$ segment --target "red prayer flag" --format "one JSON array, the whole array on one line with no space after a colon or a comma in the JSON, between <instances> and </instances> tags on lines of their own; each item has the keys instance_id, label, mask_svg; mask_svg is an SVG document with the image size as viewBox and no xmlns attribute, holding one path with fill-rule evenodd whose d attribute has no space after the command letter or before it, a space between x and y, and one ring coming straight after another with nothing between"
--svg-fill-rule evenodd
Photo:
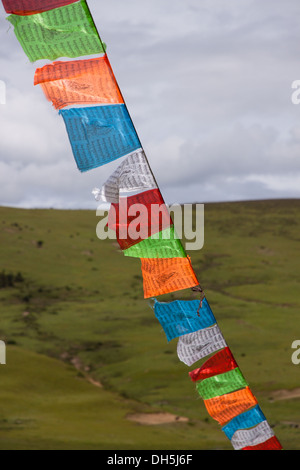
<instances>
[{"instance_id":1,"label":"red prayer flag","mask_svg":"<svg viewBox=\"0 0 300 470\"><path fill-rule=\"evenodd\" d=\"M238 367L238 366L229 348L227 347L218 352L204 363L202 367L188 373L194 382L201 380L220 374L230 371Z\"/></svg>"},{"instance_id":2,"label":"red prayer flag","mask_svg":"<svg viewBox=\"0 0 300 470\"><path fill-rule=\"evenodd\" d=\"M263 443L253 446L248 446L242 449L243 450L281 450L283 449L282 446L276 437L277 436L273 436L273 437L269 439Z\"/></svg>"},{"instance_id":3,"label":"red prayer flag","mask_svg":"<svg viewBox=\"0 0 300 470\"><path fill-rule=\"evenodd\" d=\"M108 224L108 228L116 232L118 242L122 250L125 250L132 246L173 225L168 209L164 202L160 192L157 188L152 190L146 191L130 197L121 197L119 204L113 203L109 212Z\"/></svg>"},{"instance_id":4,"label":"red prayer flag","mask_svg":"<svg viewBox=\"0 0 300 470\"><path fill-rule=\"evenodd\" d=\"M41 0L2 0L3 5L7 13L14 14L22 16L25 16L40 13L71 4L76 2L78 0L47 0L49 1Z\"/></svg>"}]
</instances>

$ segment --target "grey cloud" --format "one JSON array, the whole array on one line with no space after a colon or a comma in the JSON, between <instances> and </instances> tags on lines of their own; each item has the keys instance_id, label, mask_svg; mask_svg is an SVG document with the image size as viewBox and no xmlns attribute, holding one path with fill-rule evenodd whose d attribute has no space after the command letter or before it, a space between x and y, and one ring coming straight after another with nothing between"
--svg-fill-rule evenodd
<instances>
[{"instance_id":1,"label":"grey cloud","mask_svg":"<svg viewBox=\"0 0 300 470\"><path fill-rule=\"evenodd\" d=\"M108 54L129 110L154 172L167 201L223 200L274 197L298 197L300 134L299 128L300 108L291 103L291 82L300 78L298 60L299 24L299 0L266 0L262 2L258 0L201 0L151 0L113 0L100 5L98 0L90 0L89 4L102 38L108 45ZM30 64L1 11L0 26L0 78L7 83L7 105L0 107L0 204L52 207L96 207L90 191L105 181L119 162L107 165L87 174L80 174L76 168L63 122L38 88L33 86L34 70L43 63Z\"/></svg>"}]
</instances>

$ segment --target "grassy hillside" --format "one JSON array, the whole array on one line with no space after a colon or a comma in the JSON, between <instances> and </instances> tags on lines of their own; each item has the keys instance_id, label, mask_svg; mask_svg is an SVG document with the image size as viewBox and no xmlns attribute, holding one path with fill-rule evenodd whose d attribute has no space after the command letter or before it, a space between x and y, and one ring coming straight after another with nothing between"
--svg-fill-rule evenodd
<instances>
[{"instance_id":1,"label":"grassy hillside","mask_svg":"<svg viewBox=\"0 0 300 470\"><path fill-rule=\"evenodd\" d=\"M177 340L168 343L159 323L143 297L142 280L139 260L124 257L112 241L98 241L95 230L98 219L93 211L23 210L0 207L0 297L1 309L0 338L7 343L7 365L1 367L0 449L232 449L217 423L210 418L188 375L189 368L179 362L176 352ZM259 403L285 449L300 449L299 428L299 367L291 363L292 342L299 337L299 280L300 200L213 204L205 205L205 245L202 251L190 253L193 264L227 342ZM143 425L126 419L133 413L166 412L189 419L160 425ZM165 296L160 299L193 298L190 290Z\"/></svg>"}]
</instances>

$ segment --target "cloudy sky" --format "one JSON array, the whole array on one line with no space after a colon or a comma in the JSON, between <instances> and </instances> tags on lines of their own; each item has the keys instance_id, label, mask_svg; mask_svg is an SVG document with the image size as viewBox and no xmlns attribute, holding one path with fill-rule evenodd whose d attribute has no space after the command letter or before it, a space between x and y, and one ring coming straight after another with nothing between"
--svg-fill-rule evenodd
<instances>
[{"instance_id":1,"label":"cloudy sky","mask_svg":"<svg viewBox=\"0 0 300 470\"><path fill-rule=\"evenodd\" d=\"M108 55L141 141L166 202L201 202L300 197L300 106L292 103L292 83L300 78L299 28L300 6L299 0L168 0L89 0L89 5L101 36L108 46ZM38 88L33 86L34 73L40 62L30 64L6 19L6 12L0 7L0 79L6 83L6 105L0 104L0 205L23 207L82 208L97 208L91 192L95 186L101 186L120 162L115 162L84 174L77 170L63 121Z\"/></svg>"}]
</instances>

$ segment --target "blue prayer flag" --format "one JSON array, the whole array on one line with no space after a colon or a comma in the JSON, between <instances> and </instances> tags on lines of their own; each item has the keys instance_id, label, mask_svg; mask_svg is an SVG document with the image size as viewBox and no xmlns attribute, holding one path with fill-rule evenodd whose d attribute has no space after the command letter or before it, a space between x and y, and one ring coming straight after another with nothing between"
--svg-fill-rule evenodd
<instances>
[{"instance_id":1,"label":"blue prayer flag","mask_svg":"<svg viewBox=\"0 0 300 470\"><path fill-rule=\"evenodd\" d=\"M170 341L175 338L204 329L216 324L216 320L206 299L203 299L202 306L199 310L200 304L200 300L186 301L176 301L167 303L155 301L154 308L155 315L161 324L167 337L167 340Z\"/></svg>"},{"instance_id":2,"label":"blue prayer flag","mask_svg":"<svg viewBox=\"0 0 300 470\"><path fill-rule=\"evenodd\" d=\"M64 120L75 159L79 170L83 172L93 169L108 163L135 151L141 148L141 144L133 125L132 121L124 104L119 105L114 105L79 108L75 108L60 110L59 114L61 114Z\"/></svg>"},{"instance_id":3,"label":"blue prayer flag","mask_svg":"<svg viewBox=\"0 0 300 470\"><path fill-rule=\"evenodd\" d=\"M229 423L222 427L222 431L225 433L229 440L231 440L236 431L243 429L248 429L253 427L266 420L266 418L263 413L259 405L258 405L253 408L239 415L232 419Z\"/></svg>"}]
</instances>

